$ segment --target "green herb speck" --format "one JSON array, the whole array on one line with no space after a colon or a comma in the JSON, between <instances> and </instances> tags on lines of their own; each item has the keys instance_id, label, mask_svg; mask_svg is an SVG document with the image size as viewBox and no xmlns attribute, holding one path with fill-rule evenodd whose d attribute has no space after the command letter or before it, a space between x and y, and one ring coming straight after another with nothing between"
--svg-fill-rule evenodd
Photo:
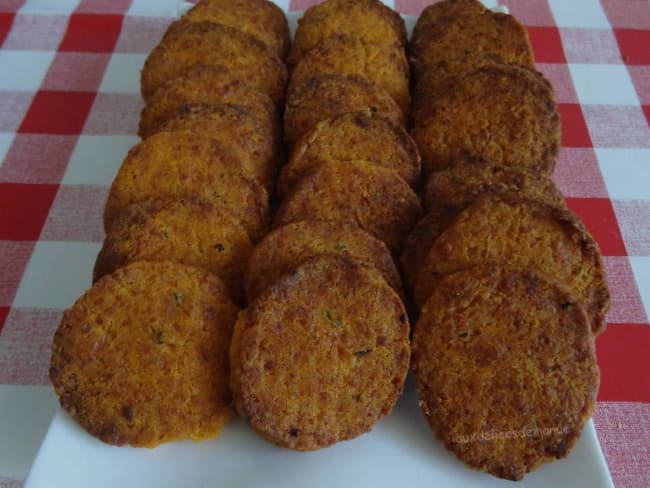
<instances>
[{"instance_id":1,"label":"green herb speck","mask_svg":"<svg viewBox=\"0 0 650 488\"><path fill-rule=\"evenodd\" d=\"M222 252L226 249L225 248L222 243L216 243L214 246L214 250L215 248L218 252Z\"/></svg>"},{"instance_id":2,"label":"green herb speck","mask_svg":"<svg viewBox=\"0 0 650 488\"><path fill-rule=\"evenodd\" d=\"M345 243L340 242L336 244L335 249L336 251L341 252L345 251L348 249Z\"/></svg>"},{"instance_id":3,"label":"green herb speck","mask_svg":"<svg viewBox=\"0 0 650 488\"><path fill-rule=\"evenodd\" d=\"M181 293L175 292L174 293L174 300L177 306L181 304L182 302L183 295Z\"/></svg>"},{"instance_id":4,"label":"green herb speck","mask_svg":"<svg viewBox=\"0 0 650 488\"><path fill-rule=\"evenodd\" d=\"M569 309L573 304L573 303L567 301L561 304L561 308L565 310Z\"/></svg>"},{"instance_id":5,"label":"green herb speck","mask_svg":"<svg viewBox=\"0 0 650 488\"><path fill-rule=\"evenodd\" d=\"M157 344L163 344L164 342L164 334L162 331L151 326L150 328L153 335Z\"/></svg>"},{"instance_id":6,"label":"green herb speck","mask_svg":"<svg viewBox=\"0 0 650 488\"><path fill-rule=\"evenodd\" d=\"M361 349L363 350L354 351L354 355L359 357L362 356L363 356L371 352L373 350L371 349Z\"/></svg>"}]
</instances>

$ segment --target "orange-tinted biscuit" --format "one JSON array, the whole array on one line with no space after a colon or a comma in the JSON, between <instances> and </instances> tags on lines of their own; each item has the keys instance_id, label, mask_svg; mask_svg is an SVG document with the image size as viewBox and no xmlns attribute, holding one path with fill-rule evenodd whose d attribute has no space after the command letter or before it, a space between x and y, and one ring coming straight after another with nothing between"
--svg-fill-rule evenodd
<instances>
[{"instance_id":1,"label":"orange-tinted biscuit","mask_svg":"<svg viewBox=\"0 0 650 488\"><path fill-rule=\"evenodd\" d=\"M404 45L406 40L404 23L381 2L377 0L327 0L307 9L299 21L293 45L288 59L289 65L295 65L302 58L304 54L327 38L335 34L350 34L360 37L370 45L383 46L394 44Z\"/></svg>"},{"instance_id":2,"label":"orange-tinted biscuit","mask_svg":"<svg viewBox=\"0 0 650 488\"><path fill-rule=\"evenodd\" d=\"M357 225L385 243L392 252L399 252L406 236L419 217L421 212L419 200L417 196L404 180L394 171L386 169L365 161L351 161L343 163L328 162L323 164L301 179L289 196L283 201L275 217L275 227L300 220L327 220L352 223Z\"/></svg>"},{"instance_id":3,"label":"orange-tinted biscuit","mask_svg":"<svg viewBox=\"0 0 650 488\"><path fill-rule=\"evenodd\" d=\"M287 100L284 118L284 130L285 140L292 145L298 138L311 129L319 122L344 113L369 110L379 116L385 118L395 125L404 126L404 116L400 108L387 92L368 81L357 76L321 75L307 81L301 85L293 87L287 94Z\"/></svg>"},{"instance_id":4,"label":"orange-tinted biscuit","mask_svg":"<svg viewBox=\"0 0 650 488\"><path fill-rule=\"evenodd\" d=\"M185 73L166 82L151 96L147 104L142 110L138 134L144 138L156 132L163 123L176 115L179 109L188 104L233 104L244 107L257 119L262 123L274 127L274 134L278 135L279 118L277 108L269 96L259 90L247 79L242 78L238 73L224 66L196 65Z\"/></svg>"},{"instance_id":5,"label":"orange-tinted biscuit","mask_svg":"<svg viewBox=\"0 0 650 488\"><path fill-rule=\"evenodd\" d=\"M278 183L278 193L282 196L286 195L302 176L319 164L329 161L365 160L394 170L412 186L418 185L420 173L420 158L414 142L403 129L368 111L347 113L320 122L310 131L303 135L295 144L289 161L282 169Z\"/></svg>"},{"instance_id":6,"label":"orange-tinted biscuit","mask_svg":"<svg viewBox=\"0 0 650 488\"><path fill-rule=\"evenodd\" d=\"M321 256L305 263L276 282L254 301L238 318L231 348L231 382L234 404L240 414L264 437L275 444L297 450L313 450L355 437L370 430L379 419L389 413L402 390L409 363L409 328L407 315L399 297L385 282L380 273L341 256Z\"/></svg>"},{"instance_id":7,"label":"orange-tinted biscuit","mask_svg":"<svg viewBox=\"0 0 650 488\"><path fill-rule=\"evenodd\" d=\"M599 375L593 339L585 312L572 295L556 285L530 272L490 267L467 270L449 275L440 282L424 307L415 328L412 363L421 408L436 437L461 460L473 468L508 480L519 480L543 463L566 457L579 436L593 409L599 384Z\"/></svg>"},{"instance_id":8,"label":"orange-tinted biscuit","mask_svg":"<svg viewBox=\"0 0 650 488\"><path fill-rule=\"evenodd\" d=\"M533 271L561 284L580 300L587 312L595 333L601 332L605 326L605 315L609 308L609 295L603 262L598 246L578 218L568 210L525 199L518 195L482 196L458 215L451 225L438 236L429 251L417 278L415 289L415 301L420 307L425 302L445 274L479 265L496 265L503 264Z\"/></svg>"},{"instance_id":9,"label":"orange-tinted biscuit","mask_svg":"<svg viewBox=\"0 0 650 488\"><path fill-rule=\"evenodd\" d=\"M500 165L526 169L539 174L551 174L560 145L560 122L551 86L543 77L530 70L511 65L502 66L484 66L456 80L453 89L446 90L424 107L420 108L411 133L419 149L422 159L423 170L427 172L443 170L454 162L464 159L479 159Z\"/></svg>"},{"instance_id":10,"label":"orange-tinted biscuit","mask_svg":"<svg viewBox=\"0 0 650 488\"><path fill-rule=\"evenodd\" d=\"M220 280L206 271L180 264L139 262L122 268L98 281L66 311L54 337L50 367L50 377L63 408L88 432L109 444L153 447L161 443L181 439L199 440L216 436L230 415L230 399L228 354L237 309L230 301Z\"/></svg>"},{"instance_id":11,"label":"orange-tinted biscuit","mask_svg":"<svg viewBox=\"0 0 650 488\"><path fill-rule=\"evenodd\" d=\"M184 15L184 19L191 21L208 21L236 28L252 36L261 41L270 48L282 59L286 58L291 42L288 24L284 11L274 3L266 0L202 0Z\"/></svg>"},{"instance_id":12,"label":"orange-tinted biscuit","mask_svg":"<svg viewBox=\"0 0 650 488\"><path fill-rule=\"evenodd\" d=\"M154 198L170 197L177 198L198 198L226 208L239 220L254 242L266 234L270 213L269 197L263 186L243 174L241 163L225 150L199 134L181 130L158 132L130 149L111 187L104 212L104 228L108 233L116 213L133 203Z\"/></svg>"},{"instance_id":13,"label":"orange-tinted biscuit","mask_svg":"<svg viewBox=\"0 0 650 488\"><path fill-rule=\"evenodd\" d=\"M143 98L148 102L157 89L170 79L183 74L189 69L198 64L216 65L225 65L230 69L239 73L241 78L248 80L257 88L268 95L279 104L283 101L287 75L286 68L280 59L276 56L261 42L238 29L209 22L192 22L181 20L172 24L160 43L150 54L146 61L141 74L141 89Z\"/></svg>"},{"instance_id":14,"label":"orange-tinted biscuit","mask_svg":"<svg viewBox=\"0 0 650 488\"><path fill-rule=\"evenodd\" d=\"M323 40L317 45L303 55L292 71L289 87L302 85L308 80L314 77L325 74L350 75L357 75L369 81L386 90L398 104L404 113L408 112L410 104L409 83L409 67L404 50L401 44L397 43L385 46L374 44L354 35L336 34Z\"/></svg>"},{"instance_id":15,"label":"orange-tinted biscuit","mask_svg":"<svg viewBox=\"0 0 650 488\"><path fill-rule=\"evenodd\" d=\"M316 221L299 221L276 228L268 234L259 242L249 260L245 276L246 293L249 301L257 297L283 275L298 267L301 263L315 256L333 254L347 256L367 266L373 267L380 271L385 280L397 293L402 294L401 280L391 255L384 243L375 238L355 225L338 222Z\"/></svg>"},{"instance_id":16,"label":"orange-tinted biscuit","mask_svg":"<svg viewBox=\"0 0 650 488\"><path fill-rule=\"evenodd\" d=\"M236 303L243 303L243 275L252 250L251 242L246 231L232 213L211 203L192 199L172 199L168 198L141 202L130 205L117 214L105 239L96 261L93 275L94 281L134 261L171 261L203 268L221 278Z\"/></svg>"}]
</instances>

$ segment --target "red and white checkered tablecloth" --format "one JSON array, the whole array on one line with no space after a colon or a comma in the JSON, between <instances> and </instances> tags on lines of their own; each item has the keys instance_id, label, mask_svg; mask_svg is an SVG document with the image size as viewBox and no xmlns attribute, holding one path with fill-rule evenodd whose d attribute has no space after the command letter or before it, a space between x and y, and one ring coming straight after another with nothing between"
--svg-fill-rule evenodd
<instances>
[{"instance_id":1,"label":"red and white checkered tablecloth","mask_svg":"<svg viewBox=\"0 0 650 488\"><path fill-rule=\"evenodd\" d=\"M137 82L142 63L176 13L179 1L169 0L0 0L0 487L21 487L57 403L47 378L51 338L64 310L89 286L93 263L103 237L101 218L106 193L128 148L137 142L136 129L142 103ZM650 487L650 191L650 1L643 0L501 0L528 27L538 67L554 84L563 124L562 148L554 177L572 209L580 215L602 248L613 299L608 328L597 342L602 379L594 421L614 482L621 487ZM404 14L418 14L428 0L390 0L385 2ZM316 1L312 0L279 0L285 10L302 10Z\"/></svg>"}]
</instances>

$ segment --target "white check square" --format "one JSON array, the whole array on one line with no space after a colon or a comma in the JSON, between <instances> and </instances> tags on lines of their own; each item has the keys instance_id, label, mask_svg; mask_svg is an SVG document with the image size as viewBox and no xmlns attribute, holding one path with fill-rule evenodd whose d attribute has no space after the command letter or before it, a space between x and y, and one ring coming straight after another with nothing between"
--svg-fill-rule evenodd
<instances>
[{"instance_id":1,"label":"white check square","mask_svg":"<svg viewBox=\"0 0 650 488\"><path fill-rule=\"evenodd\" d=\"M584 105L626 105L639 106L639 100L626 67L622 65L602 64L569 64L569 68L580 103Z\"/></svg>"},{"instance_id":2,"label":"white check square","mask_svg":"<svg viewBox=\"0 0 650 488\"><path fill-rule=\"evenodd\" d=\"M629 258L634 275L635 276L641 299L645 308L646 316L650 318L650 257L629 256Z\"/></svg>"},{"instance_id":3,"label":"white check square","mask_svg":"<svg viewBox=\"0 0 650 488\"><path fill-rule=\"evenodd\" d=\"M148 54L114 53L111 58L107 66L98 91L105 93L119 93L140 94L140 72Z\"/></svg>"},{"instance_id":4,"label":"white check square","mask_svg":"<svg viewBox=\"0 0 650 488\"><path fill-rule=\"evenodd\" d=\"M45 51L28 51L0 50L0 66L6 68L0 77L0 90L25 91L37 91L41 85L49 67L54 57L55 52Z\"/></svg>"},{"instance_id":5,"label":"white check square","mask_svg":"<svg viewBox=\"0 0 650 488\"><path fill-rule=\"evenodd\" d=\"M609 195L613 199L637 199L650 200L650 188L648 184L650 180L650 149L595 148L596 155Z\"/></svg>"},{"instance_id":6,"label":"white check square","mask_svg":"<svg viewBox=\"0 0 650 488\"><path fill-rule=\"evenodd\" d=\"M69 14L73 12L79 4L79 0L26 0L19 11L22 13L34 13L38 14L51 13Z\"/></svg>"},{"instance_id":7,"label":"white check square","mask_svg":"<svg viewBox=\"0 0 650 488\"><path fill-rule=\"evenodd\" d=\"M109 186L115 177L124 158L130 148L139 142L139 138L134 136L120 135L81 135L78 140L68 163L63 179L63 183L69 185L100 185Z\"/></svg>"},{"instance_id":8,"label":"white check square","mask_svg":"<svg viewBox=\"0 0 650 488\"><path fill-rule=\"evenodd\" d=\"M599 0L549 0L549 6L558 27L602 28L606 29L610 28L610 24L602 8Z\"/></svg>"},{"instance_id":9,"label":"white check square","mask_svg":"<svg viewBox=\"0 0 650 488\"><path fill-rule=\"evenodd\" d=\"M13 307L52 308L64 309L72 305L81 294L90 287L94 262L101 246L101 243L89 243L50 241L38 241L35 246L13 302Z\"/></svg>"},{"instance_id":10,"label":"white check square","mask_svg":"<svg viewBox=\"0 0 650 488\"><path fill-rule=\"evenodd\" d=\"M166 17L177 17L182 4L187 3L176 0L160 0L156 1L146 0L133 0L133 1L126 15L133 16Z\"/></svg>"}]
</instances>

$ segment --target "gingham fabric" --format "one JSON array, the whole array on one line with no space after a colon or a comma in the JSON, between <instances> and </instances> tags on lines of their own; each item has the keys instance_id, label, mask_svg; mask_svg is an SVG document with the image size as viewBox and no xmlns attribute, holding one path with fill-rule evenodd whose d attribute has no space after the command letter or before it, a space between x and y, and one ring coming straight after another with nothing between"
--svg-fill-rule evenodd
<instances>
[{"instance_id":1,"label":"gingham fabric","mask_svg":"<svg viewBox=\"0 0 650 488\"><path fill-rule=\"evenodd\" d=\"M138 90L139 71L145 58L178 10L175 0L0 0L0 487L22 486L57 403L47 379L51 338L64 310L89 286L93 263L103 237L101 214L107 191L128 148L137 142L136 129L142 103ZM621 487L650 487L650 153L650 3L646 0L501 0L528 27L538 67L554 84L562 118L563 138L555 179L572 209L579 214L601 246L613 299L607 331L596 341L602 379L594 421L614 482ZM406 14L419 14L428 0L396 0L387 4ZM279 0L284 10L303 10L315 0Z\"/></svg>"}]
</instances>

